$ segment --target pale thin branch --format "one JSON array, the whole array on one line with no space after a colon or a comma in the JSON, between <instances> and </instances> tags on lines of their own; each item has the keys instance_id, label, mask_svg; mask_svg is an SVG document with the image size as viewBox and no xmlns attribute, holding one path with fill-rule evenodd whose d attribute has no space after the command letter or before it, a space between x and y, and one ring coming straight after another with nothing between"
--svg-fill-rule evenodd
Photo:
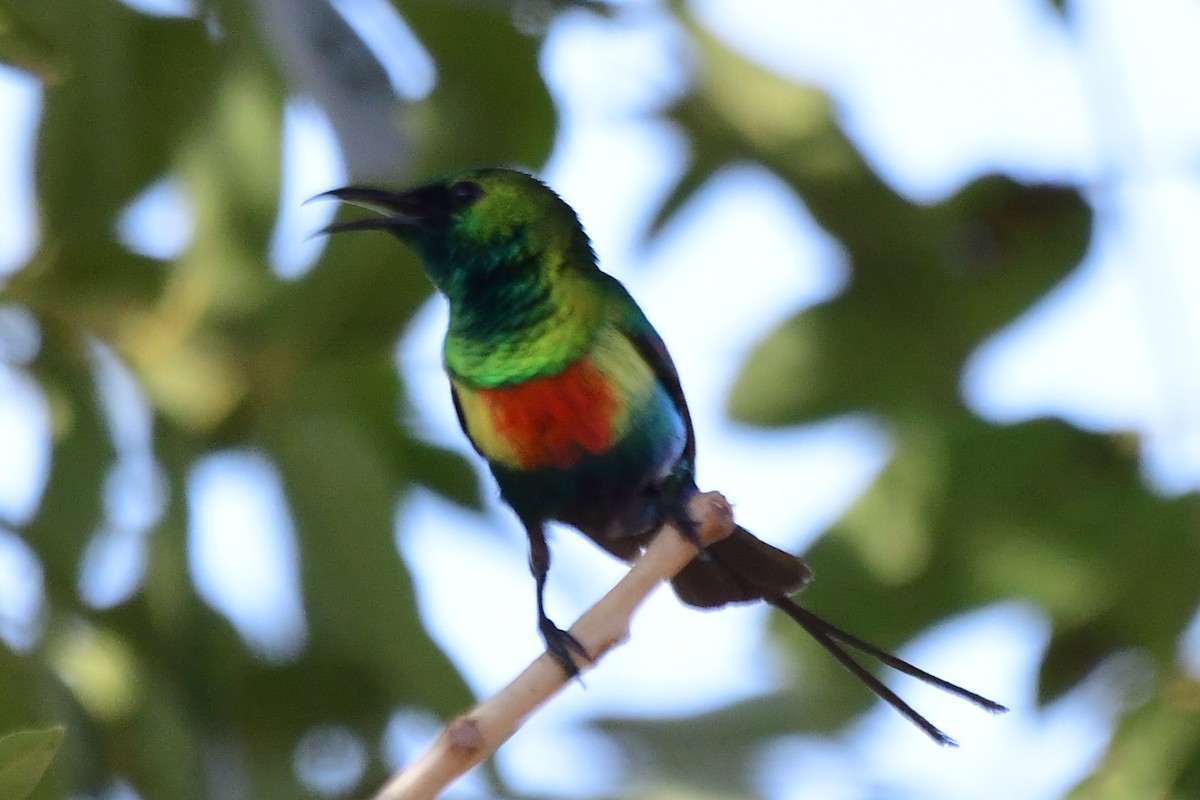
<instances>
[{"instance_id":1,"label":"pale thin branch","mask_svg":"<svg viewBox=\"0 0 1200 800\"><path fill-rule=\"evenodd\" d=\"M543 653L503 690L451 722L427 751L390 779L374 800L429 800L438 796L449 783L489 756L517 731L527 717L568 683L564 673L548 654ZM570 631L595 659L581 666L581 670L591 669L604 654L627 639L632 615L653 589L675 575L696 556L696 548L669 525L663 528L619 583L578 619ZM701 541L706 546L729 535L735 529L731 508L722 495L713 491L693 496L688 511L697 522Z\"/></svg>"}]
</instances>

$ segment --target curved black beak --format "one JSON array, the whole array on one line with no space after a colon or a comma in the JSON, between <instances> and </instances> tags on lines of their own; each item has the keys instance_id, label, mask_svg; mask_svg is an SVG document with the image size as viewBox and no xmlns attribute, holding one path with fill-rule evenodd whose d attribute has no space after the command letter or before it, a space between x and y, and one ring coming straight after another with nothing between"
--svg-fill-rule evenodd
<instances>
[{"instance_id":1,"label":"curved black beak","mask_svg":"<svg viewBox=\"0 0 1200 800\"><path fill-rule=\"evenodd\" d=\"M333 223L323 228L314 235L366 230L386 230L395 232L406 227L418 226L430 218L428 199L423 197L420 191L398 192L369 187L348 186L318 194L306 202L328 198L332 198L374 211L378 216Z\"/></svg>"}]
</instances>

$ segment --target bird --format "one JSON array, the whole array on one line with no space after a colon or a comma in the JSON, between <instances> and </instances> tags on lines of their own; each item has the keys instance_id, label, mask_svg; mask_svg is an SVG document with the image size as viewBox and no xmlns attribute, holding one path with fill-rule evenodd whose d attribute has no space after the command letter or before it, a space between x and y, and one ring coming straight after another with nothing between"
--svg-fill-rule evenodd
<instances>
[{"instance_id":1,"label":"bird","mask_svg":"<svg viewBox=\"0 0 1200 800\"><path fill-rule=\"evenodd\" d=\"M698 544L697 524L688 516L687 501L697 492L695 435L680 377L661 337L624 286L602 269L576 212L543 181L519 169L489 167L462 171L408 190L350 185L317 195L367 209L372 215L331 223L320 234L385 230L416 252L432 285L449 303L449 319L441 353L458 422L475 451L485 460L505 501L526 531L536 594L538 628L548 652L570 678L579 674L576 656L589 660L585 647L548 617L544 596L551 558L545 531L550 522L566 523L617 558L632 562L660 527L669 523ZM706 609L761 600L784 612L875 693L939 744L954 745L954 740L913 709L848 652L852 649L997 714L1006 707L933 675L848 633L791 599L813 576L807 563L738 526L729 536L703 549L670 583L683 604Z\"/></svg>"}]
</instances>

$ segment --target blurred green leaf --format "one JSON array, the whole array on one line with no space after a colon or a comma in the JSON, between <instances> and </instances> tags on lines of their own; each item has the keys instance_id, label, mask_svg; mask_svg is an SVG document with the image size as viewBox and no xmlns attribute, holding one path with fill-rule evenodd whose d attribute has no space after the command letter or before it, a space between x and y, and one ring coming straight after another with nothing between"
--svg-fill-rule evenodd
<instances>
[{"instance_id":1,"label":"blurred green leaf","mask_svg":"<svg viewBox=\"0 0 1200 800\"><path fill-rule=\"evenodd\" d=\"M381 443L366 435L349 420L326 414L295 414L269 432L270 449L278 459L299 535L314 652L352 654L382 692L382 714L403 703L427 707L447 715L459 710L470 700L469 692L443 654L432 644L417 615L409 578L395 546L392 529L400 478L388 465Z\"/></svg>"},{"instance_id":2,"label":"blurred green leaf","mask_svg":"<svg viewBox=\"0 0 1200 800\"><path fill-rule=\"evenodd\" d=\"M30 72L46 82L52 82L58 79L60 66L57 62L59 57L51 41L20 8L13 6L0 7L0 62Z\"/></svg>"},{"instance_id":3,"label":"blurred green leaf","mask_svg":"<svg viewBox=\"0 0 1200 800\"><path fill-rule=\"evenodd\" d=\"M1200 685L1193 679L1176 677L1165 683L1164 688L1148 701L1125 716L1097 770L1068 795L1068 800L1123 800L1127 798L1169 798L1179 800L1195 797L1200 789Z\"/></svg>"},{"instance_id":4,"label":"blurred green leaf","mask_svg":"<svg viewBox=\"0 0 1200 800\"><path fill-rule=\"evenodd\" d=\"M40 781L53 758L66 730L60 726L38 731L23 731L0 736L0 797L16 800L22 800L30 794Z\"/></svg>"},{"instance_id":5,"label":"blurred green leaf","mask_svg":"<svg viewBox=\"0 0 1200 800\"><path fill-rule=\"evenodd\" d=\"M748 771L764 744L785 736L815 731L833 734L850 716L847 709L862 710L873 696L853 679L842 682L838 666L821 650L823 657L797 664L797 672L803 675L794 689L740 701L714 711L683 718L610 718L598 720L595 728L614 737L621 746L629 768L642 782L665 781L684 787L691 794L744 797L755 791L754 776Z\"/></svg>"},{"instance_id":6,"label":"blurred green leaf","mask_svg":"<svg viewBox=\"0 0 1200 800\"><path fill-rule=\"evenodd\" d=\"M1042 699L1057 698L1108 656L1132 648L1143 649L1165 664L1172 660L1178 637L1200 602L1200 585L1187 578L1188 564L1200 557L1195 527L1200 501L1194 494L1169 501L1152 495L1139 480L1136 460L1116 442L1081 432L1061 422L1044 420L1003 428L968 418L950 428L911 425L898 430L897 455L874 486L807 555L819 577L803 594L807 606L876 643L894 648L938 618L1008 598L1028 598L1050 615L1054 630L1041 673ZM902 478L906 470L927 476L919 481Z\"/></svg>"},{"instance_id":7,"label":"blurred green leaf","mask_svg":"<svg viewBox=\"0 0 1200 800\"><path fill-rule=\"evenodd\" d=\"M501 5L478 3L447 4L423 0L396 6L435 59L438 84L429 98L408 108L409 125L421 147L424 172L434 175L468 166L513 165L537 168L548 158L555 130L555 111L538 66L539 38L518 32L508 9ZM469 46L465 46L463 31L471 31Z\"/></svg>"},{"instance_id":8,"label":"blurred green leaf","mask_svg":"<svg viewBox=\"0 0 1200 800\"><path fill-rule=\"evenodd\" d=\"M56 270L52 273L38 270L44 281L54 278L59 291L103 291L117 303L149 276L115 254L112 231L119 210L140 191L167 171L181 135L206 111L217 57L201 20L154 18L139 14L121 3L93 0L64 4L18 1L16 8L63 53L62 80L46 85L38 146L37 190L46 230L54 232Z\"/></svg>"},{"instance_id":9,"label":"blurred green leaf","mask_svg":"<svg viewBox=\"0 0 1200 800\"><path fill-rule=\"evenodd\" d=\"M42 559L48 592L56 603L69 608L76 604L77 569L83 550L101 521L102 480L114 457L113 446L104 420L101 416L87 353L87 343L65 326L47 319L43 329L46 343L30 368L46 394L51 416L53 456L47 483L36 515L21 533Z\"/></svg>"}]
</instances>

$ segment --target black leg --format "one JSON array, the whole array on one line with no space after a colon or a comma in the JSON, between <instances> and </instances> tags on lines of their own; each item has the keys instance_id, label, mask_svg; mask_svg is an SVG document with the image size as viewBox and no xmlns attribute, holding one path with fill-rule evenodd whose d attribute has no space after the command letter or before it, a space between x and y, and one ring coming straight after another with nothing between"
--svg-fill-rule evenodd
<instances>
[{"instance_id":1,"label":"black leg","mask_svg":"<svg viewBox=\"0 0 1200 800\"><path fill-rule=\"evenodd\" d=\"M550 564L550 555L542 522L525 522L526 530L530 545L530 567L536 582L538 621L539 630L549 653L570 678L579 675L579 669L571 654L573 652L589 662L591 658L586 649L568 632L557 627L545 613L544 592Z\"/></svg>"}]
</instances>

